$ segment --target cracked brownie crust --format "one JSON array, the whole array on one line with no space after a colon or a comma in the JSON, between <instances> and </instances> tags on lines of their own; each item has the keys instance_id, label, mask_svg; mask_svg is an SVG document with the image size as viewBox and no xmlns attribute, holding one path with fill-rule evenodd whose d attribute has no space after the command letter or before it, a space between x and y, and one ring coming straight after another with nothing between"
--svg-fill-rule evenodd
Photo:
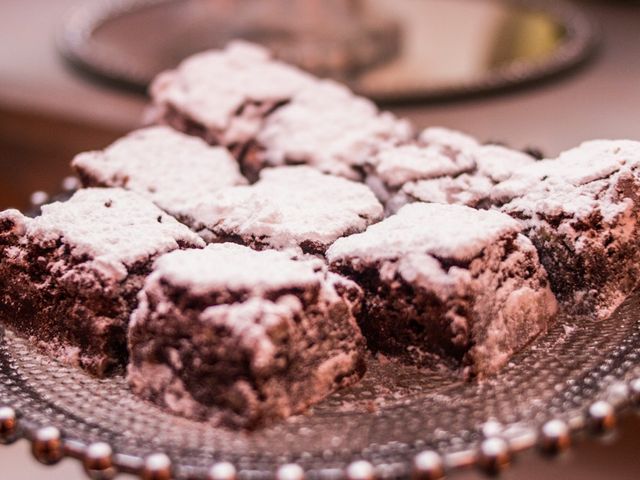
<instances>
[{"instance_id":1,"label":"cracked brownie crust","mask_svg":"<svg viewBox=\"0 0 640 480\"><path fill-rule=\"evenodd\" d=\"M289 101L293 95L302 88L316 81L312 76L294 67L274 60L266 49L243 41L234 41L223 50L214 50L194 55L182 62L177 69L160 74L151 85L151 94L154 106L153 119L160 123L166 123L179 130L204 137L210 143L233 147L240 147L252 139L260 128L265 116L284 102Z\"/></svg>"},{"instance_id":2,"label":"cracked brownie crust","mask_svg":"<svg viewBox=\"0 0 640 480\"><path fill-rule=\"evenodd\" d=\"M486 209L493 206L492 190L495 185L508 179L518 170L535 162L534 158L524 153L493 144L481 145L475 139L460 132L441 128L426 128L417 139L397 145L389 145L368 158L364 165L365 181L385 205L386 210L390 215L396 212L404 205L415 202L454 204Z\"/></svg>"},{"instance_id":3,"label":"cracked brownie crust","mask_svg":"<svg viewBox=\"0 0 640 480\"><path fill-rule=\"evenodd\" d=\"M185 227L138 195L117 189L79 190L69 202L44 205L42 215L34 219L27 218L13 209L0 213L0 251L3 260L0 264L0 310L5 321L48 353L68 363L78 365L96 376L104 376L123 367L126 362L126 331L130 314L136 304L136 295L150 269L153 258L160 253L183 247L202 246L202 241Z\"/></svg>"},{"instance_id":4,"label":"cracked brownie crust","mask_svg":"<svg viewBox=\"0 0 640 480\"><path fill-rule=\"evenodd\" d=\"M637 247L637 240L640 233L638 222L640 212L638 193L640 189L640 143L629 141L592 141L565 153L555 160L546 160L533 168L526 169L499 186L498 193L503 198L514 198L501 209L522 222L525 232L537 247L542 262L548 271L553 289L568 309L576 313L593 314L604 317L611 313L635 287L640 274L640 252Z\"/></svg>"},{"instance_id":5,"label":"cracked brownie crust","mask_svg":"<svg viewBox=\"0 0 640 480\"><path fill-rule=\"evenodd\" d=\"M133 316L129 339L131 358L128 379L135 393L177 414L228 426L250 428L299 412L339 388L355 383L364 374L364 341L353 317L361 301L361 291L354 283L327 271L319 260L293 261L284 253L272 251L257 252L235 244L217 244L200 251L192 250L166 255L158 261L154 272L146 282L139 307Z\"/></svg>"},{"instance_id":6,"label":"cracked brownie crust","mask_svg":"<svg viewBox=\"0 0 640 480\"><path fill-rule=\"evenodd\" d=\"M255 184L224 189L205 199L191 211L185 221L208 241L238 243L258 249L271 248L280 249L293 248L314 254L323 254L327 247L339 237L363 231L367 226L381 219L383 215L383 208L373 194L366 186L343 178L326 175L306 166L266 169L262 172L260 180Z\"/></svg>"},{"instance_id":7,"label":"cracked brownie crust","mask_svg":"<svg viewBox=\"0 0 640 480\"><path fill-rule=\"evenodd\" d=\"M517 222L497 212L477 211L466 207L431 204L412 204L401 209L397 215L369 228L366 232L337 241L327 252L332 268L356 281L365 291L364 307L358 320L369 345L373 350L391 354L409 362L427 365L443 361L453 367L462 367L472 374L494 374L513 354L546 329L556 312L556 301L549 288L545 270L540 266L534 247L519 231Z\"/></svg>"},{"instance_id":8,"label":"cracked brownie crust","mask_svg":"<svg viewBox=\"0 0 640 480\"><path fill-rule=\"evenodd\" d=\"M248 162L260 167L304 164L323 172L355 180L361 180L366 162L380 151L410 140L414 134L408 122L398 119L389 112L380 112L373 102L355 95L344 86L329 80L318 80L315 84L300 90L288 103L273 111L266 119L254 142L247 151Z\"/></svg>"},{"instance_id":9,"label":"cracked brownie crust","mask_svg":"<svg viewBox=\"0 0 640 480\"><path fill-rule=\"evenodd\" d=\"M276 166L305 164L324 172L359 180L362 174L361 167L368 157L386 146L409 140L414 134L411 125L388 112L380 112L370 100L355 95L345 87L335 82L316 78L296 68L277 61L262 47L244 42L232 42L226 49L194 55L183 62L176 70L163 73L153 83L151 93L154 105L150 120L205 139L209 144L227 146L242 165L243 174L254 182L263 168Z\"/></svg>"},{"instance_id":10,"label":"cracked brownie crust","mask_svg":"<svg viewBox=\"0 0 640 480\"><path fill-rule=\"evenodd\" d=\"M85 152L76 156L71 164L79 176L84 187L118 187L133 191L151 200L159 207L177 218L182 219L185 208L200 201L205 197L224 187L246 184L247 180L241 175L236 161L224 147L211 147L202 140L186 135L164 126L159 126L142 129L129 134L102 151Z\"/></svg>"},{"instance_id":11,"label":"cracked brownie crust","mask_svg":"<svg viewBox=\"0 0 640 480\"><path fill-rule=\"evenodd\" d=\"M454 136L451 138L461 144L447 144L438 148L444 148L457 158L467 158L470 166L455 172L446 172L436 175L425 175L411 179L399 185L387 203L387 211L396 211L403 205L413 202L439 203L465 205L474 208L489 209L496 203L493 190L496 185L507 180L521 169L535 164L535 159L524 153L497 145L470 145ZM440 140L449 140L453 132ZM431 138L435 136L431 134L426 137ZM427 148L436 148L432 145Z\"/></svg>"}]
</instances>

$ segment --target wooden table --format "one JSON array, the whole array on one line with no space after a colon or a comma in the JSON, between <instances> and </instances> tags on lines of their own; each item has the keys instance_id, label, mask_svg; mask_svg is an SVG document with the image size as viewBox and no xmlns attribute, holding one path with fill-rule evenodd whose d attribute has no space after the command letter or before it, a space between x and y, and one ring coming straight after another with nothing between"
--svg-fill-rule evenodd
<instances>
[{"instance_id":1,"label":"wooden table","mask_svg":"<svg viewBox=\"0 0 640 480\"><path fill-rule=\"evenodd\" d=\"M92 82L66 67L57 54L52 40L64 12L80 0L0 0L0 165L3 173L0 179L0 207L25 206L27 193L38 189L55 191L72 155L82 150L100 148L138 124L146 102L145 97L120 92ZM392 108L397 114L408 117L419 126L442 125L464 130L483 139L503 140L516 147L536 146L551 155L587 139L600 138L640 138L640 5L603 3L584 4L602 24L604 44L597 60L573 75L529 89L479 99L443 104L415 105ZM596 441L583 442L568 456L558 461L542 460L532 453L526 454L504 478L518 480L531 480L544 478L637 480L640 476L640 417L624 421L617 439L607 439L604 445ZM84 478L77 463L67 459L54 469L46 469L32 462L25 441L11 447L0 447L1 478L16 480L67 480ZM454 477L468 480L480 478L476 473L462 473Z\"/></svg>"}]
</instances>

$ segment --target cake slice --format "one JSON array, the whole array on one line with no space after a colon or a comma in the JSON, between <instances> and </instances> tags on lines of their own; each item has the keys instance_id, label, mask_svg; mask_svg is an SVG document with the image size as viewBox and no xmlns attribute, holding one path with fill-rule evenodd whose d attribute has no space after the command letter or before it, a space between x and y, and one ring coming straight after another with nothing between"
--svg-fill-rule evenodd
<instances>
[{"instance_id":1,"label":"cake slice","mask_svg":"<svg viewBox=\"0 0 640 480\"><path fill-rule=\"evenodd\" d=\"M327 247L337 239L343 236L363 231L369 225L381 219L383 215L383 208L374 195L365 185L342 178L324 174L307 166L269 168L263 170L259 181L253 185L225 188L205 198L185 217L185 221L208 241L217 242L231 241L258 249L271 248L279 249L294 248L306 253L323 254Z\"/></svg>"},{"instance_id":2,"label":"cake slice","mask_svg":"<svg viewBox=\"0 0 640 480\"><path fill-rule=\"evenodd\" d=\"M324 263L317 259L296 261L284 253L270 250L260 252L234 244L215 244L200 250L188 250L167 254L159 259L140 296L140 305L133 316L129 336L131 358L128 380L135 393L178 415L228 426L250 428L300 412L337 389L354 383L363 375L365 344L354 317L359 305L362 291L352 282L326 270Z\"/></svg>"},{"instance_id":3,"label":"cake slice","mask_svg":"<svg viewBox=\"0 0 640 480\"><path fill-rule=\"evenodd\" d=\"M212 192L228 186L247 184L246 180L240 173L237 162L224 147L211 147L201 139L183 134L165 126L157 126L135 131L122 138L104 150L81 153L74 158L72 165L85 187L119 187L136 192L152 201L160 208L179 219L183 217L186 208Z\"/></svg>"},{"instance_id":4,"label":"cake slice","mask_svg":"<svg viewBox=\"0 0 640 480\"><path fill-rule=\"evenodd\" d=\"M161 74L153 83L151 90L153 105L151 121L166 124L186 133L204 138L208 143L227 146L241 163L243 172L253 181L262 168L290 164L307 164L326 172L357 179L361 174L360 167L367 157L386 145L408 140L414 134L408 122L396 119L391 113L381 113L370 100L355 95L346 88L332 81L318 79L294 67L275 60L264 48L244 42L233 42L224 49L206 52L192 56L180 64L177 69Z\"/></svg>"},{"instance_id":5,"label":"cake slice","mask_svg":"<svg viewBox=\"0 0 640 480\"><path fill-rule=\"evenodd\" d=\"M556 301L549 287L546 274L530 241L520 233L521 227L517 221L500 212L479 210L456 205L414 203L403 207L396 215L368 228L365 232L340 239L327 250L327 257L333 270L341 273L357 282L365 290L364 307L358 319L369 346L373 350L400 357L404 361L425 365L443 362L455 368L463 367L469 374L484 375L496 372L509 358L547 328L556 311Z\"/></svg>"},{"instance_id":6,"label":"cake slice","mask_svg":"<svg viewBox=\"0 0 640 480\"><path fill-rule=\"evenodd\" d=\"M76 192L71 199L63 203L58 202L43 206L41 215L35 218L26 217L16 210L0 212L0 311L3 321L18 332L32 339L39 347L60 360L82 367L94 375L103 376L125 365L127 359L126 332L130 314L137 304L136 296L155 258L160 254L184 247L204 247L203 241L186 227L139 195L119 189L87 189Z\"/></svg>"},{"instance_id":7,"label":"cake slice","mask_svg":"<svg viewBox=\"0 0 640 480\"><path fill-rule=\"evenodd\" d=\"M640 235L640 141L590 141L564 153L557 159L543 161L522 170L494 189L495 203L506 203L501 210L520 221L526 234L538 249L541 261L546 268L555 293L570 311L604 317L611 313L637 285L640 277L640 251L637 246Z\"/></svg>"}]
</instances>

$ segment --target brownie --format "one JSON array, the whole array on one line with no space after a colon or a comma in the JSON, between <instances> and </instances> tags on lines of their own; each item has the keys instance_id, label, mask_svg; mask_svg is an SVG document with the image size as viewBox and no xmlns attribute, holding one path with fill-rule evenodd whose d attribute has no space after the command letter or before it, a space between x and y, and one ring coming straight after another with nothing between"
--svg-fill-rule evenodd
<instances>
[{"instance_id":1,"label":"brownie","mask_svg":"<svg viewBox=\"0 0 640 480\"><path fill-rule=\"evenodd\" d=\"M345 87L333 81L323 80L301 90L285 105L271 113L267 118L254 143L248 150L244 163L253 165L258 168L290 164L306 164L326 173L343 176L350 179L359 180L363 177L365 163L378 152L390 146L401 144L410 140L414 133L409 123L399 119L389 112L380 112L370 100L355 95Z\"/></svg>"},{"instance_id":2,"label":"brownie","mask_svg":"<svg viewBox=\"0 0 640 480\"><path fill-rule=\"evenodd\" d=\"M106 375L125 365L127 359L126 334L129 317L137 302L136 297L156 255L180 248L204 246L203 241L186 227L139 195L119 189L87 189L76 192L70 200L42 206L42 215L35 218L26 217L16 210L0 212L0 312L4 321L19 333L31 338L38 346L58 359L81 367L98 376Z\"/></svg>"},{"instance_id":3,"label":"brownie","mask_svg":"<svg viewBox=\"0 0 640 480\"><path fill-rule=\"evenodd\" d=\"M473 137L463 132L443 127L428 127L419 134L419 141L425 145L431 145L444 147L452 149L454 151L464 151L475 148L481 145L479 141Z\"/></svg>"},{"instance_id":4,"label":"brownie","mask_svg":"<svg viewBox=\"0 0 640 480\"><path fill-rule=\"evenodd\" d=\"M317 81L314 77L294 67L275 60L265 48L242 41L233 41L224 50L212 50L196 54L183 61L176 69L161 73L153 82L150 91L153 102L149 120L167 124L183 132L204 138L208 143L225 145L239 155L260 129L265 117L272 111L292 98L298 90Z\"/></svg>"},{"instance_id":5,"label":"brownie","mask_svg":"<svg viewBox=\"0 0 640 480\"><path fill-rule=\"evenodd\" d=\"M495 197L495 187L508 179L516 172L536 164L536 160L527 154L497 145L481 145L471 150L467 150L468 154L474 161L475 167L472 171L455 176L446 176L410 182L405 183L400 190L389 203L395 211L401 206L411 202L444 203L463 205L470 207L487 209L500 205L499 199Z\"/></svg>"},{"instance_id":6,"label":"brownie","mask_svg":"<svg viewBox=\"0 0 640 480\"><path fill-rule=\"evenodd\" d=\"M381 151L377 155L370 157L366 167L367 173L366 182L383 203L396 205L400 203L396 197L398 192L402 190L403 186L430 179L447 178L474 171L476 167L474 159L465 152L452 150L447 147L436 145L422 145L418 143L413 143L387 148Z\"/></svg>"},{"instance_id":7,"label":"brownie","mask_svg":"<svg viewBox=\"0 0 640 480\"><path fill-rule=\"evenodd\" d=\"M495 196L502 202L512 199L501 210L522 222L524 231L538 249L541 261L546 268L555 293L570 311L603 317L611 313L636 286L640 277L640 251L638 247L640 204L640 142L626 141L591 141L564 153L554 160L545 160L522 170L496 187Z\"/></svg>"},{"instance_id":8,"label":"brownie","mask_svg":"<svg viewBox=\"0 0 640 480\"><path fill-rule=\"evenodd\" d=\"M396 211L403 206L409 203L417 202L464 205L475 208L489 208L491 204L491 194L494 184L491 179L483 175L473 174L463 174L453 177L448 176L408 183L404 185L400 191L387 202L387 209L391 212Z\"/></svg>"},{"instance_id":9,"label":"brownie","mask_svg":"<svg viewBox=\"0 0 640 480\"><path fill-rule=\"evenodd\" d=\"M473 159L475 166L472 171L458 175L419 180L405 183L397 194L392 197L387 203L388 210L395 211L405 204L417 201L431 203L443 203L465 205L470 207L487 209L499 205L497 199L494 195L494 187L507 180L517 171L535 164L536 160L527 154L496 145L483 145L467 151L469 156Z\"/></svg>"},{"instance_id":10,"label":"brownie","mask_svg":"<svg viewBox=\"0 0 640 480\"><path fill-rule=\"evenodd\" d=\"M173 252L161 257L145 284L138 309L133 314L129 336L130 362L127 379L135 393L178 415L226 426L252 428L302 411L337 389L355 383L364 373L365 342L359 330L354 316L360 304L361 291L353 282L329 272L319 259L293 260L285 253L271 250L257 251L232 243L210 245L204 249Z\"/></svg>"},{"instance_id":11,"label":"brownie","mask_svg":"<svg viewBox=\"0 0 640 480\"><path fill-rule=\"evenodd\" d=\"M73 160L72 165L85 187L119 187L139 193L155 203L159 207L179 219L184 216L185 208L198 202L211 193L224 187L245 184L246 180L240 173L237 162L224 147L211 147L201 139L183 134L165 126L158 126L139 130L129 134L102 151L87 152L77 155Z\"/></svg>"},{"instance_id":12,"label":"brownie","mask_svg":"<svg viewBox=\"0 0 640 480\"><path fill-rule=\"evenodd\" d=\"M204 138L209 143L227 146L239 160L246 175L253 181L263 167L291 164L308 164L321 170L355 179L360 175L359 168L366 158L384 145L406 140L414 134L410 125L388 113L381 113L370 100L355 96L346 88L332 81L320 80L296 68L277 61L262 47L243 42L233 42L223 50L206 52L192 56L179 65L177 69L161 74L153 83L151 90L153 105L151 121L168 124L181 131Z\"/></svg>"},{"instance_id":13,"label":"brownie","mask_svg":"<svg viewBox=\"0 0 640 480\"><path fill-rule=\"evenodd\" d=\"M507 180L517 171L536 163L537 158L526 152L511 149L499 144L489 142L482 145L475 139L464 133L439 127L430 127L421 132L418 140L423 144L429 146L439 146L452 152L462 152L471 157L475 163L475 169L471 172L475 175L489 179L494 184Z\"/></svg>"},{"instance_id":14,"label":"brownie","mask_svg":"<svg viewBox=\"0 0 640 480\"><path fill-rule=\"evenodd\" d=\"M498 145L489 144L481 145L471 138L459 132L438 128L431 128L422 132L419 139L414 145L390 148L373 158L367 182L373 188L385 204L387 211L392 213L408 203L415 202L460 204L476 208L490 208L493 204L492 192L495 185L508 179L516 171L537 161L530 155Z\"/></svg>"},{"instance_id":15,"label":"brownie","mask_svg":"<svg viewBox=\"0 0 640 480\"><path fill-rule=\"evenodd\" d=\"M332 269L356 281L365 290L364 305L358 320L370 348L375 351L395 356L406 362L427 365L443 363L472 375L484 375L496 372L509 358L547 328L556 311L556 301L549 287L545 269L540 265L534 245L520 233L521 227L517 221L497 211L477 210L465 206L421 203L414 203L401 208L398 213L360 233L336 241L326 253Z\"/></svg>"},{"instance_id":16,"label":"brownie","mask_svg":"<svg viewBox=\"0 0 640 480\"><path fill-rule=\"evenodd\" d=\"M343 178L324 174L308 166L291 166L263 170L259 181L253 185L230 187L204 199L191 213L185 221L206 240L213 242L235 242L258 249L271 248L281 249L294 248L306 253L323 254L329 245L342 236L363 231L369 225L381 219L384 210L372 192L364 185Z\"/></svg>"}]
</instances>

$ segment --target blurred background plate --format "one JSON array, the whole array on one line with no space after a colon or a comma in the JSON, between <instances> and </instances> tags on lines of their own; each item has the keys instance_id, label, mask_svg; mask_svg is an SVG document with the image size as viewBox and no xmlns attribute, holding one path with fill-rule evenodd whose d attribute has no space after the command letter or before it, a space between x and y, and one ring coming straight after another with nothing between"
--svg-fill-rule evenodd
<instances>
[{"instance_id":1,"label":"blurred background plate","mask_svg":"<svg viewBox=\"0 0 640 480\"><path fill-rule=\"evenodd\" d=\"M261 0L97 0L83 5L70 15L62 31L59 44L64 55L76 66L116 85L143 91L156 74L178 64L183 58L202 50L221 47L234 38L242 38L268 46L281 58L322 76L328 76L347 83L357 92L379 101L403 101L419 99L440 99L482 93L528 83L567 71L589 58L597 42L597 36L591 22L579 7L563 1L527 0Z\"/></svg>"}]
</instances>

